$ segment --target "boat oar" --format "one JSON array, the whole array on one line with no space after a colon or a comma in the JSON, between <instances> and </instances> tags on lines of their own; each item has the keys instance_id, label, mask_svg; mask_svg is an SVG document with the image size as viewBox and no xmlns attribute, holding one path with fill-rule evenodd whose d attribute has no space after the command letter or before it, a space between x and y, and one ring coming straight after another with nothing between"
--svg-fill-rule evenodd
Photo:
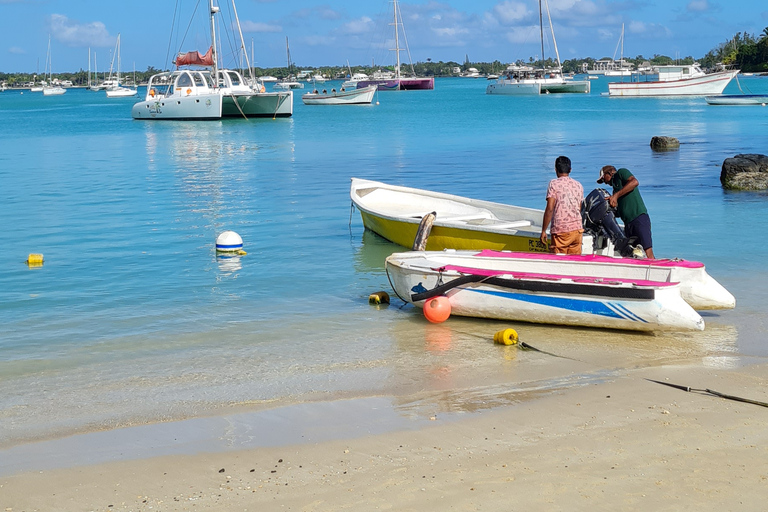
<instances>
[{"instance_id":1,"label":"boat oar","mask_svg":"<svg viewBox=\"0 0 768 512\"><path fill-rule=\"evenodd\" d=\"M755 405L768 408L768 403L722 393L707 388L701 389L689 387L651 379L644 379L649 381L682 390L688 392L694 392L713 395L722 398Z\"/></svg>"}]
</instances>

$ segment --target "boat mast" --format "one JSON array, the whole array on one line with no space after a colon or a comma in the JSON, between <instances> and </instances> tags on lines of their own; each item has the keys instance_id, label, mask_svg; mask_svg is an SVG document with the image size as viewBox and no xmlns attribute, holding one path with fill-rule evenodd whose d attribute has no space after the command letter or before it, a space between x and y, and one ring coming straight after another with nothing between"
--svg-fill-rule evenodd
<instances>
[{"instance_id":1,"label":"boat mast","mask_svg":"<svg viewBox=\"0 0 768 512\"><path fill-rule=\"evenodd\" d=\"M212 39L212 58L213 64L212 71L213 79L214 85L213 83L214 88L218 88L218 77L216 41L215 24L214 15L219 12L219 7L214 5L214 0L210 0L209 4L210 10L211 37Z\"/></svg>"},{"instance_id":2,"label":"boat mast","mask_svg":"<svg viewBox=\"0 0 768 512\"><path fill-rule=\"evenodd\" d=\"M121 64L120 49L120 33L118 33L117 40L117 49L116 47L117 55L117 84L119 87L120 83L120 68Z\"/></svg>"},{"instance_id":3,"label":"boat mast","mask_svg":"<svg viewBox=\"0 0 768 512\"><path fill-rule=\"evenodd\" d=\"M560 61L559 54L555 37L553 26L549 9L547 0L544 0L551 32L553 40L553 44L555 52L558 70L562 70L562 66ZM543 39L542 42L543 45Z\"/></svg>"},{"instance_id":4,"label":"boat mast","mask_svg":"<svg viewBox=\"0 0 768 512\"><path fill-rule=\"evenodd\" d=\"M253 83L255 79L253 74L253 70L247 53L241 28L234 0L232 0L232 4L233 10L235 17L241 42L241 46L242 54L244 54L247 67L248 65L249 73L252 83Z\"/></svg>"},{"instance_id":5,"label":"boat mast","mask_svg":"<svg viewBox=\"0 0 768 512\"><path fill-rule=\"evenodd\" d=\"M543 24L542 5L541 0L539 0L540 22L540 29L541 51L541 66L543 70L545 61L544 54L544 49L543 28Z\"/></svg>"},{"instance_id":6,"label":"boat mast","mask_svg":"<svg viewBox=\"0 0 768 512\"><path fill-rule=\"evenodd\" d=\"M393 0L394 10L394 17L395 39L395 47L394 51L396 52L396 65L395 76L398 80L400 77L400 59L399 52L401 51L399 47L398 24L398 14L397 0Z\"/></svg>"}]
</instances>

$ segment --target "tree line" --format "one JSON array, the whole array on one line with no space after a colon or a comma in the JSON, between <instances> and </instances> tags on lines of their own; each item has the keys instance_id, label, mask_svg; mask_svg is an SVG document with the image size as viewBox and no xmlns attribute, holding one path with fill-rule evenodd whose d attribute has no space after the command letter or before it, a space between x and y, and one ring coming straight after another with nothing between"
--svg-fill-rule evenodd
<instances>
[{"instance_id":1,"label":"tree line","mask_svg":"<svg viewBox=\"0 0 768 512\"><path fill-rule=\"evenodd\" d=\"M742 31L708 52L703 58L695 59L691 56L678 59L656 54L649 58L639 55L633 58L624 58L626 62L639 66L647 61L652 65L691 64L697 60L704 68L713 68L721 64L739 69L745 72L768 73L768 26L757 36ZM502 73L507 65L498 60L491 62L471 62L467 58L462 64L454 61L435 61L429 60L414 64L413 69L417 75L438 77L455 76L457 68L461 74L471 67L485 75ZM32 73L8 73L0 72L0 82L10 87L20 87L43 78ZM300 68L309 69L328 78L344 79L349 73L348 67L340 66L328 66ZM586 67L591 68L597 59L585 58L562 61L563 71L567 73L580 73ZM88 84L88 71L81 69L76 72L57 73L53 76L61 81L69 80L76 86L84 86ZM288 77L295 70L285 67L254 68L255 76L273 76L279 79ZM152 75L162 71L150 66L144 71L139 71L135 73L137 83L146 83ZM362 66L354 66L352 71L370 74L380 69L393 71L393 66ZM550 58L543 61L536 61L531 57L527 62L519 60L516 64L553 67L557 64ZM407 64L400 67L404 72L411 66ZM128 82L132 80L132 75L127 73Z\"/></svg>"}]
</instances>

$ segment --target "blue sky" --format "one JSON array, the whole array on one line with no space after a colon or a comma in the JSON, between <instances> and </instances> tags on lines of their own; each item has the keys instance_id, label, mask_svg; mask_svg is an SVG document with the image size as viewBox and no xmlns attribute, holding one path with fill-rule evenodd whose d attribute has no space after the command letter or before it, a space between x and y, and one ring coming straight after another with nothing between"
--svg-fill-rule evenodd
<instances>
[{"instance_id":1,"label":"blue sky","mask_svg":"<svg viewBox=\"0 0 768 512\"><path fill-rule=\"evenodd\" d=\"M122 70L170 67L168 56L180 49L206 51L210 40L203 13L207 12L207 0L134 0L123 2L108 0L0 0L0 71L12 72L44 70L49 33L51 37L53 73L88 68L88 48L96 55L96 68L108 70L117 34L121 33ZM661 54L673 57L700 56L740 31L759 35L768 24L768 0L548 0L561 59L577 57L613 57L623 23L625 27L624 55L628 56ZM394 61L392 16L392 0L237 0L237 9L248 50L253 45L257 67L285 66L286 60L285 37L289 37L292 60L301 67L353 64L390 64ZM458 61L499 61L506 63L540 55L537 0L399 0L412 61ZM235 65L231 0L217 0L221 5L220 25L224 35L222 48L226 65ZM552 56L552 43L545 45L545 56Z\"/></svg>"}]
</instances>

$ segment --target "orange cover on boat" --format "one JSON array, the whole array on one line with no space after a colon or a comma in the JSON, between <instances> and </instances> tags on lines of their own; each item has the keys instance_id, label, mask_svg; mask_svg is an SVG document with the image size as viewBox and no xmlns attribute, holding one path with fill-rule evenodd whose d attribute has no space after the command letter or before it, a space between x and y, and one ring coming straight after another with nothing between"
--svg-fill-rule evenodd
<instances>
[{"instance_id":1,"label":"orange cover on boat","mask_svg":"<svg viewBox=\"0 0 768 512\"><path fill-rule=\"evenodd\" d=\"M204 56L197 51L193 51L178 55L174 62L175 66L190 65L213 66L212 45Z\"/></svg>"}]
</instances>

